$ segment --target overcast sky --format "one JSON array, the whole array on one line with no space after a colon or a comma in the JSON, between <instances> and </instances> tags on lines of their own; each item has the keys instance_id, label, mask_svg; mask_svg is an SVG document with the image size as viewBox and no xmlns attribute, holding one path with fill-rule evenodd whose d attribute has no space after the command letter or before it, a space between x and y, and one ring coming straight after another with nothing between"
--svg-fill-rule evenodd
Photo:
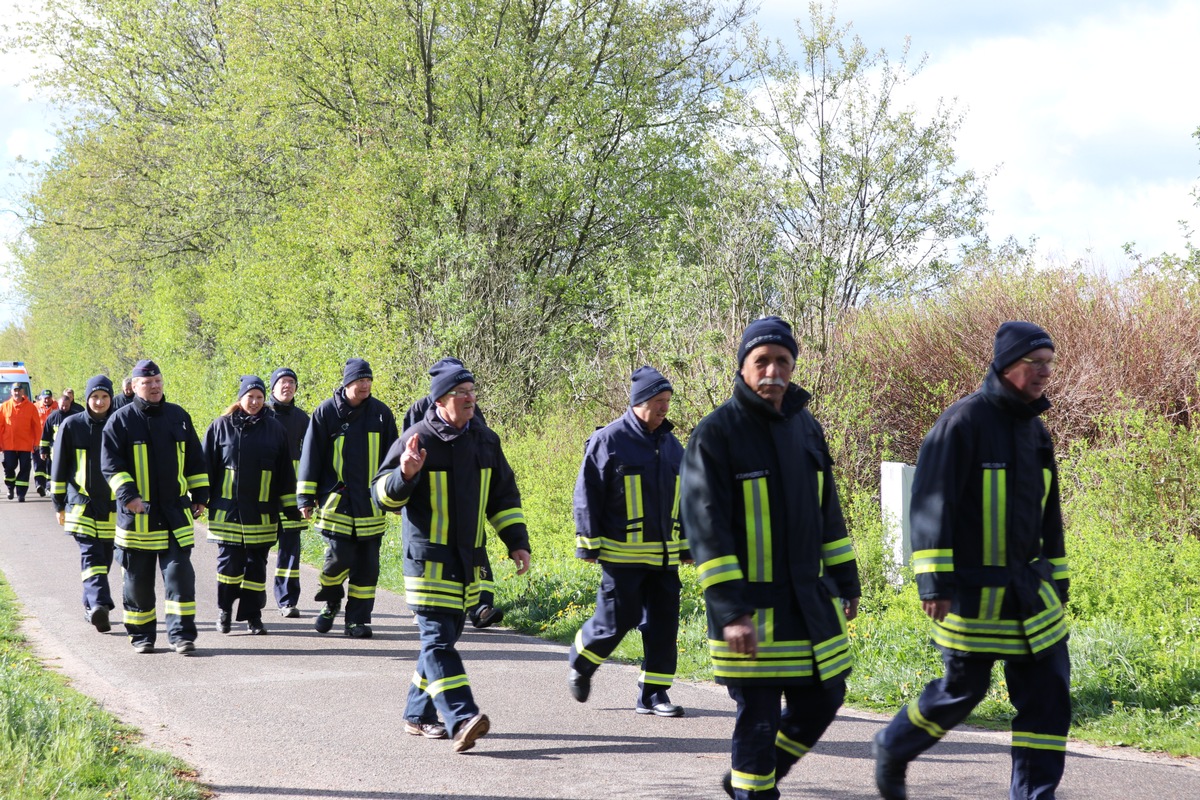
<instances>
[{"instance_id":1,"label":"overcast sky","mask_svg":"<svg viewBox=\"0 0 1200 800\"><path fill-rule=\"evenodd\" d=\"M1200 46L1200 3L1189 1L1118 2L1111 0L842 0L835 11L839 21L849 22L868 47L898 53L906 36L911 37L913 59L927 53L929 62L912 85L912 103L930 110L938 98L955 99L967 116L955 146L962 165L983 172L999 168L989 187L989 233L995 241L1011 235L1024 242L1036 236L1038 252L1057 261L1084 259L1116 275L1124 269L1123 242L1135 241L1144 253L1182 250L1181 218L1200 228L1200 213L1191 194L1200 181L1200 144L1192 135L1200 124ZM0 56L0 164L0 239L13 237L16 223L7 202L25 186L13 165L16 157L43 160L54 152L54 114L27 83L29 60L5 53ZM761 26L794 46L794 16L807 15L806 6L795 0L763 0L759 16ZM0 326L17 310L7 280L0 275ZM0 0L0 14L11 21L12 0ZM0 243L0 266L8 261L8 250Z\"/></svg>"}]
</instances>

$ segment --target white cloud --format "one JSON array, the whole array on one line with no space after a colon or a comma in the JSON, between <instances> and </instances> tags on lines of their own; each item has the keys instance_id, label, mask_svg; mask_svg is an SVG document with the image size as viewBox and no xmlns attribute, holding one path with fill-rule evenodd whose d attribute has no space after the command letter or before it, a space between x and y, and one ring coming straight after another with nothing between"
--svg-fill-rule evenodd
<instances>
[{"instance_id":1,"label":"white cloud","mask_svg":"<svg viewBox=\"0 0 1200 800\"><path fill-rule=\"evenodd\" d=\"M1200 73L1200 52L1193 40L1200 27L1200 5L1189 2L1126 3L1116 2L1009 3L1002 6L972 3L948 4L923 0L903 4L858 0L838 4L838 19L850 23L868 47L898 54L907 33L913 36L913 54L929 53L928 65L908 89L916 106L931 109L939 98L956 98L966 117L955 144L961 165L983 172L1001 166L989 189L991 236L1038 237L1039 251L1069 260L1087 257L1114 270L1125 267L1120 244L1134 239L1143 253L1182 249L1178 219L1200 220L1190 192L1200 181L1200 143L1191 136L1200 124L1200 104L1190 78ZM796 14L773 0L764 5L765 14Z\"/></svg>"}]
</instances>

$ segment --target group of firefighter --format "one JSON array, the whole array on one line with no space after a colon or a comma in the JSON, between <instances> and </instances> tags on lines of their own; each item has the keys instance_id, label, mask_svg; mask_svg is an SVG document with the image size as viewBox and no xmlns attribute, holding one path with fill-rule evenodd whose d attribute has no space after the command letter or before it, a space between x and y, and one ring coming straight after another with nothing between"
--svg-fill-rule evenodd
<instances>
[{"instance_id":1,"label":"group of firefighter","mask_svg":"<svg viewBox=\"0 0 1200 800\"><path fill-rule=\"evenodd\" d=\"M328 634L341 614L347 637L369 639L387 513L401 514L405 599L416 620L421 646L405 709L406 733L451 741L454 752L469 751L491 726L475 702L457 644L467 619L480 628L499 622L485 529L492 527L522 576L532 563L518 485L497 437L478 411L474 374L458 358L443 358L429 368L430 392L409 408L400 427L388 406L372 394L373 372L365 359L350 358L336 390L308 415L295 403L298 377L289 367L239 378L236 399L200 438L187 411L164 398L162 373L152 360L138 361L119 395L106 375L92 377L79 404L69 390L34 404L16 392L0 408L8 497L23 500L29 485L9 451L34 459L37 493L50 493L59 522L80 544L85 621L103 633L111 629L108 571L115 557L123 569L123 625L136 653L154 653L157 633L156 572L163 574L167 641L182 656L194 652L197 635L192 523L207 514L207 537L217 545L217 631L230 633L236 621L251 635L266 634L268 555L278 547L272 594L282 617L300 617L300 534L310 523L326 544L313 627ZM695 426L683 447L668 416L674 386L660 371L645 365L632 372L628 410L586 441L573 499L577 557L600 566L596 610L575 636L567 659L567 691L586 703L596 671L634 627L641 632L644 657L632 708L637 714L679 718L686 712L668 696L676 673L681 564L694 564L707 606L709 647L715 676L737 705L730 769L721 780L725 793L739 799L780 797L777 783L817 743L843 702L851 661L847 623L857 615L860 583L823 430L807 407L810 395L792 381L799 349L788 323L766 316L747 326L738 349L732 396ZM1049 406L1043 392L1054 367L1054 343L1044 329L1029 322L1005 322L996 332L992 360L980 389L947 408L921 444L911 503L912 568L946 670L873 738L876 786L886 800L906 798L906 765L966 718L988 691L994 661L1002 660L1014 706L1010 798L1052 798L1062 776L1070 714L1065 605L1069 586L1054 451L1040 416ZM36 443L13 427L30 416L25 402L39 419Z\"/></svg>"}]
</instances>

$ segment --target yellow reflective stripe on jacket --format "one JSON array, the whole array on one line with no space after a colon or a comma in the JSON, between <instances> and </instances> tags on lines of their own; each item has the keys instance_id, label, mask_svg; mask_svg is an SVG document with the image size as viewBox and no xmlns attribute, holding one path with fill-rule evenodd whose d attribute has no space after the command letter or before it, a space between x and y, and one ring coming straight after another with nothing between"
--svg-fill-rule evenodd
<instances>
[{"instance_id":1,"label":"yellow reflective stripe on jacket","mask_svg":"<svg viewBox=\"0 0 1200 800\"><path fill-rule=\"evenodd\" d=\"M504 509L489 517L489 522L497 533L501 532L508 527L515 524L524 524L525 522L523 511L519 506L514 508Z\"/></svg>"},{"instance_id":2,"label":"yellow reflective stripe on jacket","mask_svg":"<svg viewBox=\"0 0 1200 800\"><path fill-rule=\"evenodd\" d=\"M680 500L681 478L677 475L674 482L672 508L671 514L672 522L672 537L676 539L681 538L682 530L680 520Z\"/></svg>"},{"instance_id":3,"label":"yellow reflective stripe on jacket","mask_svg":"<svg viewBox=\"0 0 1200 800\"><path fill-rule=\"evenodd\" d=\"M316 494L317 490L317 483L313 481L301 481L297 480L297 494L300 495L312 496Z\"/></svg>"},{"instance_id":4,"label":"yellow reflective stripe on jacket","mask_svg":"<svg viewBox=\"0 0 1200 800\"><path fill-rule=\"evenodd\" d=\"M486 510L490 493L490 485L492 474L492 468L485 468L480 470L480 487L475 542L475 547L483 547L486 541L486 534L484 525Z\"/></svg>"},{"instance_id":5,"label":"yellow reflective stripe on jacket","mask_svg":"<svg viewBox=\"0 0 1200 800\"><path fill-rule=\"evenodd\" d=\"M987 620L999 620L1000 614L1005 594L1005 587L985 587L981 590L980 613L980 618Z\"/></svg>"},{"instance_id":6,"label":"yellow reflective stripe on jacket","mask_svg":"<svg viewBox=\"0 0 1200 800\"><path fill-rule=\"evenodd\" d=\"M1048 468L1043 468L1044 490L1041 505L1043 513L1044 513L1050 495L1053 479L1052 471Z\"/></svg>"},{"instance_id":7,"label":"yellow reflective stripe on jacket","mask_svg":"<svg viewBox=\"0 0 1200 800\"><path fill-rule=\"evenodd\" d=\"M138 493L143 500L148 501L152 500L148 476L148 449L145 443L133 444L134 476Z\"/></svg>"},{"instance_id":8,"label":"yellow reflective stripe on jacket","mask_svg":"<svg viewBox=\"0 0 1200 800\"><path fill-rule=\"evenodd\" d=\"M334 440L331 458L332 466L338 483L343 483L343 467L344 463L343 456L343 451L345 436L337 436Z\"/></svg>"},{"instance_id":9,"label":"yellow reflective stripe on jacket","mask_svg":"<svg viewBox=\"0 0 1200 800\"><path fill-rule=\"evenodd\" d=\"M76 469L74 478L77 490L82 496L88 496L87 485L87 453L86 449L75 449ZM52 482L51 493L56 493L65 492L65 486L60 490L56 490Z\"/></svg>"},{"instance_id":10,"label":"yellow reflective stripe on jacket","mask_svg":"<svg viewBox=\"0 0 1200 800\"><path fill-rule=\"evenodd\" d=\"M1006 469L983 469L983 550L982 565L987 566L1006 566L1006 511L1007 507L1006 486Z\"/></svg>"},{"instance_id":11,"label":"yellow reflective stripe on jacket","mask_svg":"<svg viewBox=\"0 0 1200 800\"><path fill-rule=\"evenodd\" d=\"M273 474L270 470L265 470L260 473L260 482L258 500L261 503L269 502L271 498L271 486Z\"/></svg>"},{"instance_id":12,"label":"yellow reflective stripe on jacket","mask_svg":"<svg viewBox=\"0 0 1200 800\"><path fill-rule=\"evenodd\" d=\"M736 556L730 555L712 559L699 565L697 574L702 590L706 589L723 582L734 580L743 580L744 576Z\"/></svg>"},{"instance_id":13,"label":"yellow reflective stripe on jacket","mask_svg":"<svg viewBox=\"0 0 1200 800\"><path fill-rule=\"evenodd\" d=\"M376 502L383 507L392 509L404 507L407 503L409 498L405 498L401 500L394 500L386 493L386 485L389 475L383 475L375 483L372 489Z\"/></svg>"},{"instance_id":14,"label":"yellow reflective stripe on jacket","mask_svg":"<svg viewBox=\"0 0 1200 800\"><path fill-rule=\"evenodd\" d=\"M581 541L596 542L595 549L600 549L599 560L604 563L627 564L641 564L651 566L663 565L663 556L665 551L668 564L678 564L678 556L687 545L679 540L630 543L605 537ZM585 545L579 545L588 549Z\"/></svg>"},{"instance_id":15,"label":"yellow reflective stripe on jacket","mask_svg":"<svg viewBox=\"0 0 1200 800\"><path fill-rule=\"evenodd\" d=\"M1055 580L1064 580L1069 578L1068 560L1066 556L1057 558L1048 558L1052 568L1051 578Z\"/></svg>"},{"instance_id":16,"label":"yellow reflective stripe on jacket","mask_svg":"<svg viewBox=\"0 0 1200 800\"><path fill-rule=\"evenodd\" d=\"M232 467L226 467L221 489L221 499L233 499L233 486L236 470Z\"/></svg>"},{"instance_id":17,"label":"yellow reflective stripe on jacket","mask_svg":"<svg viewBox=\"0 0 1200 800\"><path fill-rule=\"evenodd\" d=\"M773 582L773 560L770 513L766 477L759 477L743 481L743 497L745 506L747 545L747 572L746 579L751 582Z\"/></svg>"},{"instance_id":18,"label":"yellow reflective stripe on jacket","mask_svg":"<svg viewBox=\"0 0 1200 800\"><path fill-rule=\"evenodd\" d=\"M430 511L430 543L435 544L449 544L448 473L444 471L432 471L427 474L429 485Z\"/></svg>"},{"instance_id":19,"label":"yellow reflective stripe on jacket","mask_svg":"<svg viewBox=\"0 0 1200 800\"><path fill-rule=\"evenodd\" d=\"M953 549L929 549L915 551L912 555L912 563L915 574L942 572L954 572Z\"/></svg>"},{"instance_id":20,"label":"yellow reflective stripe on jacket","mask_svg":"<svg viewBox=\"0 0 1200 800\"><path fill-rule=\"evenodd\" d=\"M635 543L642 541L644 530L644 504L641 479L641 475L625 475L623 480L626 505L626 534L628 542Z\"/></svg>"},{"instance_id":21,"label":"yellow reflective stripe on jacket","mask_svg":"<svg viewBox=\"0 0 1200 800\"><path fill-rule=\"evenodd\" d=\"M824 482L825 478L824 471L817 471L818 493L818 503L819 507L823 508L824 500Z\"/></svg>"},{"instance_id":22,"label":"yellow reflective stripe on jacket","mask_svg":"<svg viewBox=\"0 0 1200 800\"><path fill-rule=\"evenodd\" d=\"M851 541L849 537L844 537L840 539L822 544L822 559L825 567L831 567L854 560L855 555Z\"/></svg>"}]
</instances>

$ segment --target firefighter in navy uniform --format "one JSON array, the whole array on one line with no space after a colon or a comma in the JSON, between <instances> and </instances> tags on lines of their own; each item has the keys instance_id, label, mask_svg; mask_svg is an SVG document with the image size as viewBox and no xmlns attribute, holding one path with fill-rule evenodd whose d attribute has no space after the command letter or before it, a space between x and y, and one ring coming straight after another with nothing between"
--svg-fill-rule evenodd
<instances>
[{"instance_id":1,"label":"firefighter in navy uniform","mask_svg":"<svg viewBox=\"0 0 1200 800\"><path fill-rule=\"evenodd\" d=\"M309 524L300 517L280 516L277 534L278 547L276 568L274 575L274 596L281 615L287 618L299 618L301 545L302 532ZM268 408L285 429L294 469L298 471L303 442L309 423L309 415L295 403L294 399L298 386L298 379L294 371L286 367L279 367L271 374L269 387Z\"/></svg>"},{"instance_id":2,"label":"firefighter in navy uniform","mask_svg":"<svg viewBox=\"0 0 1200 800\"><path fill-rule=\"evenodd\" d=\"M102 432L101 469L117 500L117 523L115 538L118 559L124 571L124 623L134 649L139 653L154 652L157 624L155 569L162 572L166 598L165 617L169 643L178 654L189 655L195 651L196 630L195 575L190 555L194 544L194 519L202 515L209 499L209 482L200 442L189 414L181 406L165 401L162 373L153 361L141 360L132 371L135 399L112 415Z\"/></svg>"},{"instance_id":3,"label":"firefighter in navy uniform","mask_svg":"<svg viewBox=\"0 0 1200 800\"><path fill-rule=\"evenodd\" d=\"M573 497L577 537L576 557L601 564L602 572L594 615L579 629L569 654L568 688L577 701L587 701L592 675L632 628L641 627L644 655L635 712L668 717L683 716L684 709L670 701L668 691L673 682L677 661L677 639L680 605L679 563L691 561L678 521L678 474L684 452L667 417L673 389L668 380L655 369L643 365L632 374L629 408L622 417L593 434L588 440Z\"/></svg>"},{"instance_id":4,"label":"firefighter in navy uniform","mask_svg":"<svg viewBox=\"0 0 1200 800\"><path fill-rule=\"evenodd\" d=\"M371 638L370 625L378 578L381 540L386 528L384 514L371 502L371 481L385 453L398 436L393 412L382 402L371 395L373 375L369 364L363 359L351 358L344 365L342 387L315 408L305 437L298 475L298 505L305 519L313 519L315 528L325 539L327 546L316 599L325 603L313 625L321 634L330 631L346 597L345 634L354 638Z\"/></svg>"},{"instance_id":5,"label":"firefighter in navy uniform","mask_svg":"<svg viewBox=\"0 0 1200 800\"><path fill-rule=\"evenodd\" d=\"M732 770L724 776L725 793L740 800L780 797L776 783L816 744L842 704L852 660L845 621L856 616L860 589L855 558L845 527L823 430L806 407L811 395L791 382L798 348L789 325L775 316L752 321L742 336L732 398L702 419L690 436L682 465L680 509L707 606L709 643L716 681L725 685L737 708L732 744ZM781 694L787 703L781 713Z\"/></svg>"},{"instance_id":6,"label":"firefighter in navy uniform","mask_svg":"<svg viewBox=\"0 0 1200 800\"><path fill-rule=\"evenodd\" d=\"M42 474L49 475L52 470L52 453L55 439L62 425L69 417L79 414L84 408L75 401L73 388L65 388L62 393L56 409L50 412L45 418L42 424L41 438L38 447L33 454L35 467L41 462ZM39 489L39 494L44 496L44 492Z\"/></svg>"},{"instance_id":7,"label":"firefighter in navy uniform","mask_svg":"<svg viewBox=\"0 0 1200 800\"><path fill-rule=\"evenodd\" d=\"M86 385L84 403L87 411L67 418L55 435L50 488L58 522L78 543L81 561L82 596L85 620L103 634L111 629L109 613L115 608L110 589L109 575L113 559L116 518L115 494L104 478L101 468L101 450L103 429L111 414L112 383L105 375L91 377Z\"/></svg>"},{"instance_id":8,"label":"firefighter in navy uniform","mask_svg":"<svg viewBox=\"0 0 1200 800\"><path fill-rule=\"evenodd\" d=\"M933 621L933 642L942 652L946 675L932 682L875 737L876 781L881 795L889 800L906 799L906 765L965 719L989 689L993 663L1003 659L1008 690L1017 713L1012 722L1010 799L1015 800L1051 800L1062 776L1070 720L1069 665L1065 611L1069 587L1057 469L1051 439L1039 417L1051 404L1042 394L1053 370L1054 344L1045 330L1029 322L1006 322L996 331L993 360L980 390L948 407L925 438L918 456L911 501L912 561L923 609Z\"/></svg>"},{"instance_id":9,"label":"firefighter in navy uniform","mask_svg":"<svg viewBox=\"0 0 1200 800\"><path fill-rule=\"evenodd\" d=\"M373 497L382 509L403 514L404 569L406 601L415 614L420 633L421 649L405 709L406 733L437 739L452 735L454 752L466 752L490 729L490 721L476 705L461 657L455 647L463 629L467 610L477 604L485 561L485 520L497 532L518 567L517 575L527 572L530 562L528 535L514 474L505 459L496 433L473 420L476 395L473 375L456 359L442 359L431 368L431 396L435 401L421 421L408 429L389 451L373 483Z\"/></svg>"},{"instance_id":10,"label":"firefighter in navy uniform","mask_svg":"<svg viewBox=\"0 0 1200 800\"><path fill-rule=\"evenodd\" d=\"M295 491L296 479L286 431L264 407L266 388L259 376L247 375L240 378L237 401L210 425L203 444L212 496L209 512L208 539L218 544L217 578L218 632L229 633L236 603L236 620L246 622L248 632L254 636L268 633L261 616L266 603L266 577L269 552L276 539L279 520L285 513L299 520Z\"/></svg>"}]
</instances>

